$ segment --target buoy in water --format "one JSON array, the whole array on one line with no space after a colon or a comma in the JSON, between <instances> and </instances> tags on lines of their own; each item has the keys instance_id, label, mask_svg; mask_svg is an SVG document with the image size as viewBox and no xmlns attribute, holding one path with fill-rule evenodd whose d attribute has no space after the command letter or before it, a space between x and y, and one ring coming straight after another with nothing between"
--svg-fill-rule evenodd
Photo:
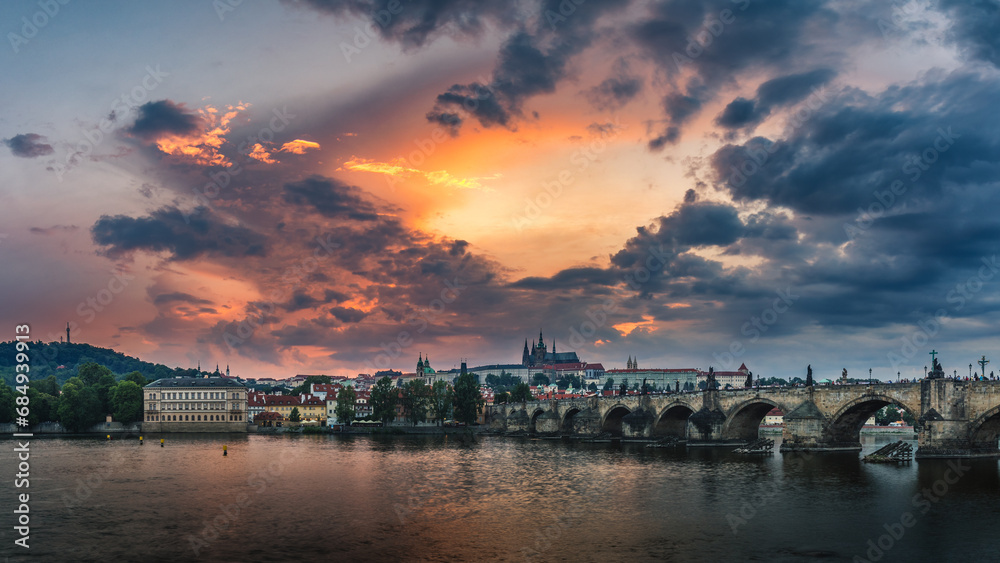
<instances>
[{"instance_id":1,"label":"buoy in water","mask_svg":"<svg viewBox=\"0 0 1000 563\"><path fill-rule=\"evenodd\" d=\"M141 435L139 438L140 444L140 445L144 445L143 438Z\"/></svg>"},{"instance_id":2,"label":"buoy in water","mask_svg":"<svg viewBox=\"0 0 1000 563\"><path fill-rule=\"evenodd\" d=\"M111 436L109 435L107 435L107 440L111 440Z\"/></svg>"},{"instance_id":3,"label":"buoy in water","mask_svg":"<svg viewBox=\"0 0 1000 563\"><path fill-rule=\"evenodd\" d=\"M227 456L227 447L228 446L224 445L223 450L223 455L226 456Z\"/></svg>"},{"instance_id":4,"label":"buoy in water","mask_svg":"<svg viewBox=\"0 0 1000 563\"><path fill-rule=\"evenodd\" d=\"M164 439L161 438L161 447L164 447Z\"/></svg>"}]
</instances>

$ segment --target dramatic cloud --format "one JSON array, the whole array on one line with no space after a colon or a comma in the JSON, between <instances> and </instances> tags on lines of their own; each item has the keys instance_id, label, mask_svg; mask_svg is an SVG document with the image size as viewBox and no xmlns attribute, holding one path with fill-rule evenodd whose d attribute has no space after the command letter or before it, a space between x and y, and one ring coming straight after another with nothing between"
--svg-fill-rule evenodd
<instances>
[{"instance_id":1,"label":"dramatic cloud","mask_svg":"<svg viewBox=\"0 0 1000 563\"><path fill-rule=\"evenodd\" d=\"M285 184L283 198L286 202L297 205L310 206L323 216L330 218L343 218L364 221L371 221L378 218L374 205L362 199L360 190L333 179L320 176L313 176L302 181Z\"/></svg>"},{"instance_id":2,"label":"dramatic cloud","mask_svg":"<svg viewBox=\"0 0 1000 563\"><path fill-rule=\"evenodd\" d=\"M754 126L768 117L773 109L797 103L816 91L817 88L827 83L834 77L835 73L829 69L818 69L810 72L788 75L766 81L758 87L756 100L750 100L740 97L731 102L716 119L716 124L728 129Z\"/></svg>"},{"instance_id":3,"label":"dramatic cloud","mask_svg":"<svg viewBox=\"0 0 1000 563\"><path fill-rule=\"evenodd\" d=\"M319 143L300 139L297 139L292 141L284 143L279 150L279 152L285 152L295 154L305 154L306 151L310 149L319 149L321 148Z\"/></svg>"},{"instance_id":4,"label":"dramatic cloud","mask_svg":"<svg viewBox=\"0 0 1000 563\"><path fill-rule=\"evenodd\" d=\"M35 158L51 154L55 151L52 146L42 142L46 137L33 133L20 134L3 141L10 149L13 155L25 158Z\"/></svg>"},{"instance_id":5,"label":"dramatic cloud","mask_svg":"<svg viewBox=\"0 0 1000 563\"><path fill-rule=\"evenodd\" d=\"M938 5L951 19L952 25L949 37L967 57L987 62L996 67L1000 67L1000 5L994 0L971 2L964 0L938 0Z\"/></svg>"},{"instance_id":6,"label":"dramatic cloud","mask_svg":"<svg viewBox=\"0 0 1000 563\"><path fill-rule=\"evenodd\" d=\"M431 184L463 189L481 189L485 187L482 181L494 180L501 177L500 173L489 176L466 178L459 178L444 170L426 172L409 166L407 161L401 158L389 163L377 162L373 160L353 157L342 165L345 170L360 171L384 174L392 178L389 182L394 182L409 178L420 177Z\"/></svg>"},{"instance_id":7,"label":"dramatic cloud","mask_svg":"<svg viewBox=\"0 0 1000 563\"><path fill-rule=\"evenodd\" d=\"M516 20L516 15L506 3L483 3L476 0L414 0L394 5L402 7L390 13L389 4L382 0L307 0L307 4L319 10L337 15L351 14L371 20L381 37L399 43L408 48L420 47L438 36L476 37L480 35L490 23L509 23Z\"/></svg>"},{"instance_id":8,"label":"dramatic cloud","mask_svg":"<svg viewBox=\"0 0 1000 563\"><path fill-rule=\"evenodd\" d=\"M621 59L617 65L614 76L609 77L587 92L587 98L597 109L611 111L622 108L641 91L643 84L642 79L630 74L628 63Z\"/></svg>"},{"instance_id":9,"label":"dramatic cloud","mask_svg":"<svg viewBox=\"0 0 1000 563\"><path fill-rule=\"evenodd\" d=\"M196 297L190 294L183 292L173 292L169 293L164 293L156 295L153 299L153 304L158 305L178 302L199 305L210 305L214 304L212 301Z\"/></svg>"},{"instance_id":10,"label":"dramatic cloud","mask_svg":"<svg viewBox=\"0 0 1000 563\"><path fill-rule=\"evenodd\" d=\"M138 250L153 252L167 252L170 260L188 260L204 255L212 255L234 257L264 256L266 247L266 239L261 235L244 227L225 224L205 208L194 215L188 215L174 207L165 207L152 212L146 217L135 218L122 215L111 216L103 215L91 228L92 238L97 245L107 247L102 251L109 256L118 256Z\"/></svg>"},{"instance_id":11,"label":"dramatic cloud","mask_svg":"<svg viewBox=\"0 0 1000 563\"><path fill-rule=\"evenodd\" d=\"M198 131L202 124L201 117L196 113L189 112L182 104L176 104L168 99L144 104L138 108L138 117L133 125L125 129L126 133L145 140L153 140L165 135L182 136L188 136Z\"/></svg>"}]
</instances>

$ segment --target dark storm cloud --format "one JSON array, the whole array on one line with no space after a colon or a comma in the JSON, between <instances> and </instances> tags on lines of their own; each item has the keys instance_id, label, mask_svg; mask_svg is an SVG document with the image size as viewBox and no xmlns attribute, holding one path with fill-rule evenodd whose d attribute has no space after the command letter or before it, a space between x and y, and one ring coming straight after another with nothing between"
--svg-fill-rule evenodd
<instances>
[{"instance_id":1,"label":"dark storm cloud","mask_svg":"<svg viewBox=\"0 0 1000 563\"><path fill-rule=\"evenodd\" d=\"M597 34L593 27L596 20L609 11L626 7L629 1L593 1L573 6L572 12L566 15L565 1L557 0L539 2L533 28L523 27L512 33L502 45L489 83L479 81L464 85L456 84L437 97L434 109L426 115L430 121L440 123L446 120L454 132L461 123L461 113L475 117L483 127L499 126L513 128L517 120L524 116L524 104L527 99L536 95L554 92L559 82L568 77L568 65L572 59L592 44ZM630 83L628 78L621 78L621 85L607 84L612 95L619 94L622 103L638 91L639 85Z\"/></svg>"},{"instance_id":2,"label":"dark storm cloud","mask_svg":"<svg viewBox=\"0 0 1000 563\"><path fill-rule=\"evenodd\" d=\"M348 307L335 306L330 308L329 311L335 318L344 323L357 323L366 318L368 314L361 310Z\"/></svg>"},{"instance_id":3,"label":"dark storm cloud","mask_svg":"<svg viewBox=\"0 0 1000 563\"><path fill-rule=\"evenodd\" d=\"M962 53L968 58L987 62L1000 68L1000 2L993 0L970 1L966 0L938 0L938 6L951 20L949 39L957 45Z\"/></svg>"},{"instance_id":4,"label":"dark storm cloud","mask_svg":"<svg viewBox=\"0 0 1000 563\"><path fill-rule=\"evenodd\" d=\"M334 179L316 175L301 181L289 183L284 186L283 200L289 203L304 206L311 206L324 217L351 219L362 221L372 221L378 218L374 205L361 198L359 189L342 183Z\"/></svg>"},{"instance_id":5,"label":"dark storm cloud","mask_svg":"<svg viewBox=\"0 0 1000 563\"><path fill-rule=\"evenodd\" d=\"M831 80L837 74L830 69L818 69L813 71L783 76L769 80L758 86L756 100L748 100L740 96L731 102L716 119L715 123L725 128L734 129L758 124L769 116L773 109L797 103Z\"/></svg>"},{"instance_id":6,"label":"dark storm cloud","mask_svg":"<svg viewBox=\"0 0 1000 563\"><path fill-rule=\"evenodd\" d=\"M307 0L306 4L321 11L339 15L350 14L369 19L383 39L397 42L407 48L420 47L440 36L457 36L478 37L490 23L509 24L516 15L507 2L481 2L477 0L409 0L402 2L394 2L390 0Z\"/></svg>"},{"instance_id":7,"label":"dark storm cloud","mask_svg":"<svg viewBox=\"0 0 1000 563\"><path fill-rule=\"evenodd\" d=\"M215 255L231 257L264 256L267 240L260 234L241 226L233 226L221 223L211 212L204 210L193 216L188 216L175 207L165 207L150 213L147 217L135 218L123 215L102 215L91 228L91 235L97 245L105 247L101 252L109 256L117 256L140 250L152 252L169 252L171 260L188 260L204 255Z\"/></svg>"},{"instance_id":8,"label":"dark storm cloud","mask_svg":"<svg viewBox=\"0 0 1000 563\"><path fill-rule=\"evenodd\" d=\"M586 267L564 269L551 277L527 277L514 282L511 287L524 289L541 290L573 289L586 288L591 291L596 291L598 286L612 286L621 283L621 278L617 273L604 268Z\"/></svg>"},{"instance_id":9,"label":"dark storm cloud","mask_svg":"<svg viewBox=\"0 0 1000 563\"><path fill-rule=\"evenodd\" d=\"M730 85L745 72L782 72L799 67L810 58L827 58L834 62L841 55L824 53L821 46L823 39L836 39L837 23L842 17L820 0L803 1L781 0L770 2L731 1L691 2L674 0L657 4L650 16L634 26L632 36L643 51L674 83L673 88L664 98L666 125L661 133L649 142L650 149L656 150L679 140L685 123L708 102L714 99L721 88ZM737 124L753 118L755 109L747 99L734 103L719 117L727 124ZM879 29L873 25L869 36L874 38ZM780 93L781 89L776 86L765 93ZM764 103L777 104L781 100L771 99ZM682 78L688 82L678 84Z\"/></svg>"},{"instance_id":10,"label":"dark storm cloud","mask_svg":"<svg viewBox=\"0 0 1000 563\"><path fill-rule=\"evenodd\" d=\"M14 156L25 158L35 158L51 154L55 151L52 146L43 142L45 137L41 135L33 133L28 133L24 134L19 134L2 142L9 148Z\"/></svg>"},{"instance_id":11,"label":"dark storm cloud","mask_svg":"<svg viewBox=\"0 0 1000 563\"><path fill-rule=\"evenodd\" d=\"M933 76L922 82L889 89L876 97L848 91L831 97L785 138L775 142L759 136L741 145L724 145L711 157L711 170L717 182L740 201L763 201L811 214L828 215L851 214L875 201L875 193L887 189L893 181L902 181L908 198L940 198L947 186L989 181L989 174L998 166L1000 143L992 132L1000 123L995 113L980 111L1000 94L1000 82L958 72L945 76Z\"/></svg>"},{"instance_id":12,"label":"dark storm cloud","mask_svg":"<svg viewBox=\"0 0 1000 563\"><path fill-rule=\"evenodd\" d=\"M146 140L153 139L165 134L170 135L189 135L197 130L202 120L196 113L189 112L181 105L168 100L145 103L138 108L138 117L133 125L125 129L126 133Z\"/></svg>"}]
</instances>

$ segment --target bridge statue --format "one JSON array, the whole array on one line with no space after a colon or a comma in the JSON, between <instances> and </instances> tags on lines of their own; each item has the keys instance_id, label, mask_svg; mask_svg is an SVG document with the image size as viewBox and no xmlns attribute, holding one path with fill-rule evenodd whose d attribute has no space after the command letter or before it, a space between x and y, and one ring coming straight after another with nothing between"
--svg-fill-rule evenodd
<instances>
[{"instance_id":1,"label":"bridge statue","mask_svg":"<svg viewBox=\"0 0 1000 563\"><path fill-rule=\"evenodd\" d=\"M888 404L910 412L916 420L915 430L918 436L917 458L1000 456L1000 381L961 381L944 377L940 364L934 361L933 377L910 383L858 385L817 385L806 387L758 388L725 390L711 389L679 394L640 394L537 401L487 406L486 421L494 431L583 438L607 434L618 439L655 440L672 437L686 442L688 446L702 446L743 444L757 439L761 421L770 410L778 407L784 414L781 451L861 451L860 432L865 423L877 411Z\"/></svg>"}]
</instances>

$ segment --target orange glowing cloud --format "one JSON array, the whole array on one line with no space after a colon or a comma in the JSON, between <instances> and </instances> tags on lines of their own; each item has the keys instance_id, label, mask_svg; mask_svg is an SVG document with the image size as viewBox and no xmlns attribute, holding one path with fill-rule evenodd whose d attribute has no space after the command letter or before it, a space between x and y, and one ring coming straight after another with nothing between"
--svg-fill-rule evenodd
<instances>
[{"instance_id":1,"label":"orange glowing cloud","mask_svg":"<svg viewBox=\"0 0 1000 563\"><path fill-rule=\"evenodd\" d=\"M189 160L201 165L231 166L232 162L219 152L226 139L225 137L230 131L229 123L241 112L249 108L249 104L241 103L239 104L226 106L227 111L220 116L217 108L210 106L197 110L206 125L207 130L188 135L167 135L156 140L155 145L163 153Z\"/></svg>"},{"instance_id":2,"label":"orange glowing cloud","mask_svg":"<svg viewBox=\"0 0 1000 563\"><path fill-rule=\"evenodd\" d=\"M259 143L253 145L251 152L247 154L248 156L266 164L276 164L278 161L272 158L270 153Z\"/></svg>"},{"instance_id":3,"label":"orange glowing cloud","mask_svg":"<svg viewBox=\"0 0 1000 563\"><path fill-rule=\"evenodd\" d=\"M304 154L309 149L320 149L321 147L319 143L299 139L297 139L290 142L284 143L278 152L286 152L294 154Z\"/></svg>"},{"instance_id":4,"label":"orange glowing cloud","mask_svg":"<svg viewBox=\"0 0 1000 563\"><path fill-rule=\"evenodd\" d=\"M659 329L652 318L644 315L642 322L628 322L616 324L611 327L616 330L623 336L627 336L637 329L643 329L648 332L654 332Z\"/></svg>"},{"instance_id":5,"label":"orange glowing cloud","mask_svg":"<svg viewBox=\"0 0 1000 563\"><path fill-rule=\"evenodd\" d=\"M398 158L388 162L378 162L371 159L353 157L337 170L362 171L383 174L401 179L421 177L431 184L463 189L489 189L481 183L485 180L493 180L503 177L499 173L481 177L459 178L444 170L427 172L407 166L406 159Z\"/></svg>"}]
</instances>

